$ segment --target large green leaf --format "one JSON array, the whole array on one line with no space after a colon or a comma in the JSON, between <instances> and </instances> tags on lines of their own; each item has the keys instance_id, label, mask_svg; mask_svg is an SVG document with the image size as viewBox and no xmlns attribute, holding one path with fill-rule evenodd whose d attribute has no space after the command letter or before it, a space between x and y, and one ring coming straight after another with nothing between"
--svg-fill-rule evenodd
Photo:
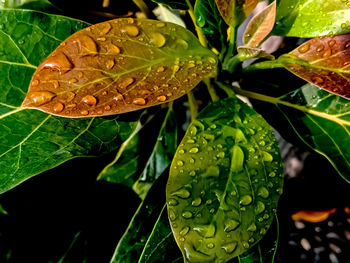
<instances>
[{"instance_id":1,"label":"large green leaf","mask_svg":"<svg viewBox=\"0 0 350 263\"><path fill-rule=\"evenodd\" d=\"M286 74L276 70L259 72L249 76L243 88L248 90L238 90L238 92L252 99L256 104L261 113L281 132L283 136L290 137L293 130L299 138L311 148L317 152L323 155L331 162L342 177L350 183L350 113L349 100L327 92L311 84L306 84L295 83L292 76L287 77Z\"/></svg>"},{"instance_id":2,"label":"large green leaf","mask_svg":"<svg viewBox=\"0 0 350 263\"><path fill-rule=\"evenodd\" d=\"M195 4L194 11L197 20L196 22L199 27L201 27L208 40L211 45L219 50L225 50L226 44L227 35L226 33L227 27L216 5L215 0L197 0Z\"/></svg>"},{"instance_id":3,"label":"large green leaf","mask_svg":"<svg viewBox=\"0 0 350 263\"><path fill-rule=\"evenodd\" d=\"M350 32L350 25L349 21L350 9L350 5L348 5L348 1L338 0L329 0L325 1L315 0L279 0L277 8L276 23L272 34L285 36L306 37L317 37L321 36L342 34Z\"/></svg>"},{"instance_id":4,"label":"large green leaf","mask_svg":"<svg viewBox=\"0 0 350 263\"><path fill-rule=\"evenodd\" d=\"M177 248L166 216L165 203L165 192L166 174L163 175L152 187L144 201L140 205L122 239L120 240L112 259L111 262L115 263L118 262L146 262L150 263L154 262L172 262L173 259L179 258L181 255Z\"/></svg>"},{"instance_id":5,"label":"large green leaf","mask_svg":"<svg viewBox=\"0 0 350 263\"><path fill-rule=\"evenodd\" d=\"M225 262L234 257L238 256L258 242L266 232L272 221L280 194L282 193L283 175L282 163L279 151L279 147L274 134L264 119L251 108L237 98L228 98L209 105L199 114L197 119L190 126L178 149L171 166L169 180L167 186L167 198L169 218L177 242L186 260L190 262Z\"/></svg>"},{"instance_id":6,"label":"large green leaf","mask_svg":"<svg viewBox=\"0 0 350 263\"><path fill-rule=\"evenodd\" d=\"M81 156L92 156L101 155L116 149L130 134L135 124L135 116L132 115L107 119L99 118L94 118L83 120L73 120L55 117L35 110L24 109L20 107L23 100L32 75L38 64L64 39L74 32L89 25L84 22L64 17L37 12L21 10L8 10L0 10L0 135L1 139L0 148L0 193L7 191L27 179L39 173L56 166L70 159Z\"/></svg>"}]
</instances>

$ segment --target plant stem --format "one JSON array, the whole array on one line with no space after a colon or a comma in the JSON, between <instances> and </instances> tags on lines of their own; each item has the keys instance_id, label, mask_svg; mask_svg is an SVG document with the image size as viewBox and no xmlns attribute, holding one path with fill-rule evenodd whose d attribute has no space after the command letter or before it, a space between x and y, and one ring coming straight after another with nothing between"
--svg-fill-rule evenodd
<instances>
[{"instance_id":1,"label":"plant stem","mask_svg":"<svg viewBox=\"0 0 350 263\"><path fill-rule=\"evenodd\" d=\"M191 121L194 121L196 118L198 114L198 104L193 93L193 91L189 91L191 92L187 93L188 99L191 115Z\"/></svg>"},{"instance_id":2,"label":"plant stem","mask_svg":"<svg viewBox=\"0 0 350 263\"><path fill-rule=\"evenodd\" d=\"M254 64L251 65L245 68L243 68L243 72L249 72L257 70L267 69L282 68L284 67L282 63L277 59L278 60L270 61L266 61Z\"/></svg>"},{"instance_id":3,"label":"plant stem","mask_svg":"<svg viewBox=\"0 0 350 263\"><path fill-rule=\"evenodd\" d=\"M199 40L203 47L208 47L208 43L206 38L201 28L197 26L196 22L196 18L195 18L193 6L191 4L189 0L186 0L186 2L188 6L189 7L188 12L195 27L197 34Z\"/></svg>"},{"instance_id":4,"label":"plant stem","mask_svg":"<svg viewBox=\"0 0 350 263\"><path fill-rule=\"evenodd\" d=\"M214 102L219 100L220 99L216 92L215 88L214 87L211 82L211 79L209 78L204 79L203 81L207 87L208 91L212 101Z\"/></svg>"},{"instance_id":5,"label":"plant stem","mask_svg":"<svg viewBox=\"0 0 350 263\"><path fill-rule=\"evenodd\" d=\"M226 93L228 97L233 97L235 96L235 92L233 91L233 87L231 86L229 86L219 82L216 82L216 85L220 88Z\"/></svg>"},{"instance_id":6,"label":"plant stem","mask_svg":"<svg viewBox=\"0 0 350 263\"><path fill-rule=\"evenodd\" d=\"M148 7L143 0L133 0L133 1L141 11L146 17L147 18L149 17L151 13L150 12L149 8Z\"/></svg>"}]
</instances>

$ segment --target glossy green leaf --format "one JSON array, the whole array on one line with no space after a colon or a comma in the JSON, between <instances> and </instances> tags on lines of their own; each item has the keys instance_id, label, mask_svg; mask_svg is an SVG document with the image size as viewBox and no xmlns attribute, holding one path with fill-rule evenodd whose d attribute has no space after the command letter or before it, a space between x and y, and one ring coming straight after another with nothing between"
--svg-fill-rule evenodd
<instances>
[{"instance_id":1,"label":"glossy green leaf","mask_svg":"<svg viewBox=\"0 0 350 263\"><path fill-rule=\"evenodd\" d=\"M166 216L165 203L165 193L166 173L165 175L157 180L150 190L145 200L141 203L132 220L129 226L118 245L111 261L112 263L121 262L146 262L150 263L154 262L172 262L173 259L179 258L181 255L178 250L174 239Z\"/></svg>"},{"instance_id":2,"label":"glossy green leaf","mask_svg":"<svg viewBox=\"0 0 350 263\"><path fill-rule=\"evenodd\" d=\"M170 105L158 135L156 143L152 152L140 177L134 184L132 188L143 200L152 185L160 176L167 168L170 165L177 148L177 130L178 130L174 111L171 104Z\"/></svg>"},{"instance_id":3,"label":"glossy green leaf","mask_svg":"<svg viewBox=\"0 0 350 263\"><path fill-rule=\"evenodd\" d=\"M274 56L259 48L254 48L246 46L241 46L237 48L237 50L239 57L242 61L253 58L263 58L273 60L274 58Z\"/></svg>"},{"instance_id":4,"label":"glossy green leaf","mask_svg":"<svg viewBox=\"0 0 350 263\"><path fill-rule=\"evenodd\" d=\"M120 18L97 24L71 35L42 62L34 74L26 97L22 106L28 108L33 108L56 115L68 117L86 117L118 114L141 109L174 100L182 96L192 89L205 77L215 74L217 61L215 54L202 46L199 41L191 32L180 26L171 23L145 19Z\"/></svg>"},{"instance_id":5,"label":"glossy green leaf","mask_svg":"<svg viewBox=\"0 0 350 263\"><path fill-rule=\"evenodd\" d=\"M343 34L350 32L350 25L349 21L350 11L350 5L348 5L348 1L338 0L329 0L325 1L315 0L279 0L277 8L276 22L275 27L272 33L274 35L304 37L314 37Z\"/></svg>"},{"instance_id":6,"label":"glossy green leaf","mask_svg":"<svg viewBox=\"0 0 350 263\"><path fill-rule=\"evenodd\" d=\"M188 10L189 8L186 2L186 0L153 0L151 1L155 2L159 4L162 4L170 8L175 9ZM193 4L194 0L189 0L190 3Z\"/></svg>"},{"instance_id":7,"label":"glossy green leaf","mask_svg":"<svg viewBox=\"0 0 350 263\"><path fill-rule=\"evenodd\" d=\"M201 27L203 32L211 45L221 51L225 50L227 42L226 43L227 35L227 27L216 5L215 0L197 0L194 9L194 13L196 17L197 21L196 22L199 27Z\"/></svg>"},{"instance_id":8,"label":"glossy green leaf","mask_svg":"<svg viewBox=\"0 0 350 263\"><path fill-rule=\"evenodd\" d=\"M167 189L168 214L175 237L185 259L190 262L225 262L241 254L259 241L266 232L272 221L280 194L282 193L283 175L282 163L276 138L270 127L262 117L244 103L236 98L228 98L211 104L204 109L190 126L178 149L171 166Z\"/></svg>"},{"instance_id":9,"label":"glossy green leaf","mask_svg":"<svg viewBox=\"0 0 350 263\"><path fill-rule=\"evenodd\" d=\"M280 72L274 70L269 72L265 71L260 72L249 77L249 82L246 82L243 87L251 91L238 91L242 94L252 99L252 101L257 103L257 107L262 107L260 112L280 131L283 136L290 137L295 134L308 146L328 159L344 179L350 182L350 115L349 100L327 92L311 84L297 84L292 78ZM265 81L259 81L263 75L265 77ZM268 81L266 81L266 76L269 76Z\"/></svg>"},{"instance_id":10,"label":"glossy green leaf","mask_svg":"<svg viewBox=\"0 0 350 263\"><path fill-rule=\"evenodd\" d=\"M95 118L83 120L72 120L55 117L38 111L20 108L32 75L37 65L64 39L72 33L89 25L84 22L60 16L46 14L39 12L19 10L0 10L0 129L1 140L0 147L0 193L7 191L20 183L37 174L54 167L68 160L81 156L92 156L101 155L118 148L122 141L128 137L134 125L135 115L129 115L129 118L119 116L111 119Z\"/></svg>"}]
</instances>

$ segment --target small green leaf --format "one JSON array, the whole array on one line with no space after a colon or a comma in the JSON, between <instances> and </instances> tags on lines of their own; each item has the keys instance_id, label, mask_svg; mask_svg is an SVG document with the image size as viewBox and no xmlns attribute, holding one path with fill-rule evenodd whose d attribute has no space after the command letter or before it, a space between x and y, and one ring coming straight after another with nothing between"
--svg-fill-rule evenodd
<instances>
[{"instance_id":1,"label":"small green leaf","mask_svg":"<svg viewBox=\"0 0 350 263\"><path fill-rule=\"evenodd\" d=\"M87 23L69 18L37 12L24 10L0 10L0 129L1 140L0 147L0 193L5 192L31 177L44 171L53 168L66 161L81 156L99 156L117 149L120 145L129 135L133 127L136 114L108 119L101 118L97 119L73 120L51 116L38 111L26 109L20 107L23 100L32 75L37 65L64 39L74 32L86 27Z\"/></svg>"},{"instance_id":2,"label":"small green leaf","mask_svg":"<svg viewBox=\"0 0 350 263\"><path fill-rule=\"evenodd\" d=\"M180 26L171 23L145 19L120 18L97 24L73 34L67 39L47 58L43 61L34 74L26 97L22 106L28 108L33 108L56 115L68 117L86 117L119 114L141 109L174 100L182 96L192 89L205 77L215 74L217 61L215 54L203 47L195 36L191 32Z\"/></svg>"},{"instance_id":3,"label":"small green leaf","mask_svg":"<svg viewBox=\"0 0 350 263\"><path fill-rule=\"evenodd\" d=\"M283 178L282 162L277 141L270 127L262 117L244 103L236 98L228 98L211 104L204 109L190 126L179 147L172 163L167 188L168 213L174 235L186 261L193 262L225 262L241 254L259 241L266 232L272 221L279 197L282 192Z\"/></svg>"},{"instance_id":4,"label":"small green leaf","mask_svg":"<svg viewBox=\"0 0 350 263\"><path fill-rule=\"evenodd\" d=\"M272 33L274 35L301 37L318 37L322 36L344 34L350 32L350 25L349 21L350 11L350 7L347 1L337 0L329 0L325 1L315 0L279 0L277 8L276 23Z\"/></svg>"},{"instance_id":5,"label":"small green leaf","mask_svg":"<svg viewBox=\"0 0 350 263\"><path fill-rule=\"evenodd\" d=\"M197 0L194 9L194 14L195 12L197 26L201 27L203 32L207 38L211 46L215 47L220 51L225 50L226 46L227 32L227 27L216 5L215 0Z\"/></svg>"},{"instance_id":6,"label":"small green leaf","mask_svg":"<svg viewBox=\"0 0 350 263\"><path fill-rule=\"evenodd\" d=\"M263 50L259 48L254 48L245 46L241 46L237 48L237 49L239 57L242 61L253 58L263 58L273 60L275 57L272 55L267 53Z\"/></svg>"},{"instance_id":7,"label":"small green leaf","mask_svg":"<svg viewBox=\"0 0 350 263\"><path fill-rule=\"evenodd\" d=\"M243 45L255 48L267 37L273 28L275 23L276 13L276 1L273 2L252 18L249 22L243 36Z\"/></svg>"}]
</instances>

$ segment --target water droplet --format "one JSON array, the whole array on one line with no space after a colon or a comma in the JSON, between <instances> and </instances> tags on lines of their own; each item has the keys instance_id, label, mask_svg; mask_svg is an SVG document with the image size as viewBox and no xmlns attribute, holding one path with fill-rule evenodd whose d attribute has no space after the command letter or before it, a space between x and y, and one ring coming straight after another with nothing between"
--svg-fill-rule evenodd
<instances>
[{"instance_id":1,"label":"water droplet","mask_svg":"<svg viewBox=\"0 0 350 263\"><path fill-rule=\"evenodd\" d=\"M177 48L179 48L183 50L184 48L185 50L188 49L188 45L189 46L187 42L188 41L186 41L182 39L177 39L176 42Z\"/></svg>"},{"instance_id":2,"label":"water droplet","mask_svg":"<svg viewBox=\"0 0 350 263\"><path fill-rule=\"evenodd\" d=\"M216 64L216 60L212 57L208 57L208 59L207 59L209 63L214 64Z\"/></svg>"},{"instance_id":3,"label":"water droplet","mask_svg":"<svg viewBox=\"0 0 350 263\"><path fill-rule=\"evenodd\" d=\"M187 226L183 228L179 233L181 236L185 236L189 231L191 229Z\"/></svg>"},{"instance_id":4,"label":"water droplet","mask_svg":"<svg viewBox=\"0 0 350 263\"><path fill-rule=\"evenodd\" d=\"M179 149L179 154L184 154L185 152L182 148L180 151Z\"/></svg>"},{"instance_id":5,"label":"water droplet","mask_svg":"<svg viewBox=\"0 0 350 263\"><path fill-rule=\"evenodd\" d=\"M95 97L91 95L88 95L82 98L82 102L88 105L89 106L95 106L97 102L97 99Z\"/></svg>"},{"instance_id":6,"label":"water droplet","mask_svg":"<svg viewBox=\"0 0 350 263\"><path fill-rule=\"evenodd\" d=\"M223 152L219 152L217 156L219 158L224 158L225 157L225 153Z\"/></svg>"},{"instance_id":7,"label":"water droplet","mask_svg":"<svg viewBox=\"0 0 350 263\"><path fill-rule=\"evenodd\" d=\"M262 188L261 186L258 190L258 196L259 196L265 199L269 197L269 192L266 188L262 186Z\"/></svg>"},{"instance_id":8,"label":"water droplet","mask_svg":"<svg viewBox=\"0 0 350 263\"><path fill-rule=\"evenodd\" d=\"M203 200L199 197L195 198L192 202L192 206L197 207L201 205L202 201Z\"/></svg>"},{"instance_id":9,"label":"water droplet","mask_svg":"<svg viewBox=\"0 0 350 263\"><path fill-rule=\"evenodd\" d=\"M119 82L119 87L124 89L126 88L133 83L134 83L135 79L131 77L129 77L125 78L120 84Z\"/></svg>"},{"instance_id":10,"label":"water droplet","mask_svg":"<svg viewBox=\"0 0 350 263\"><path fill-rule=\"evenodd\" d=\"M104 22L103 25L104 26L100 29L100 33L104 35L108 33L111 29L112 27L110 23L106 22Z\"/></svg>"},{"instance_id":11,"label":"water droplet","mask_svg":"<svg viewBox=\"0 0 350 263\"><path fill-rule=\"evenodd\" d=\"M192 148L188 151L191 153L195 153L193 154L198 153L199 149L196 147Z\"/></svg>"},{"instance_id":12,"label":"water droplet","mask_svg":"<svg viewBox=\"0 0 350 263\"><path fill-rule=\"evenodd\" d=\"M214 237L216 232L216 228L215 225L211 224L207 225L198 225L194 227L193 226L193 230L198 232L202 237L209 238Z\"/></svg>"},{"instance_id":13,"label":"water droplet","mask_svg":"<svg viewBox=\"0 0 350 263\"><path fill-rule=\"evenodd\" d=\"M173 209L170 208L168 209L169 213L169 218L172 222L173 221L176 219L176 215Z\"/></svg>"},{"instance_id":14,"label":"water droplet","mask_svg":"<svg viewBox=\"0 0 350 263\"><path fill-rule=\"evenodd\" d=\"M146 104L146 100L142 98L136 98L133 100L133 104L137 105L142 106Z\"/></svg>"},{"instance_id":15,"label":"water droplet","mask_svg":"<svg viewBox=\"0 0 350 263\"><path fill-rule=\"evenodd\" d=\"M320 84L324 83L324 79L320 77L316 76L315 76L311 78L311 81L315 84L317 85Z\"/></svg>"},{"instance_id":16,"label":"water droplet","mask_svg":"<svg viewBox=\"0 0 350 263\"><path fill-rule=\"evenodd\" d=\"M161 102L167 101L165 100L167 99L166 96L162 95L163 96L160 96L156 99Z\"/></svg>"},{"instance_id":17,"label":"water droplet","mask_svg":"<svg viewBox=\"0 0 350 263\"><path fill-rule=\"evenodd\" d=\"M329 46L332 47L336 44L336 41L334 40L330 40L328 43Z\"/></svg>"},{"instance_id":18,"label":"water droplet","mask_svg":"<svg viewBox=\"0 0 350 263\"><path fill-rule=\"evenodd\" d=\"M38 79L34 79L36 80L33 80L31 84L33 85L31 86L38 86L40 82Z\"/></svg>"},{"instance_id":19,"label":"water droplet","mask_svg":"<svg viewBox=\"0 0 350 263\"><path fill-rule=\"evenodd\" d=\"M194 171L192 171L188 174L193 177L194 176L196 175L196 172Z\"/></svg>"},{"instance_id":20,"label":"water droplet","mask_svg":"<svg viewBox=\"0 0 350 263\"><path fill-rule=\"evenodd\" d=\"M333 50L329 49L325 51L322 56L323 58L327 58L331 56L332 55L332 51Z\"/></svg>"},{"instance_id":21,"label":"water droplet","mask_svg":"<svg viewBox=\"0 0 350 263\"><path fill-rule=\"evenodd\" d=\"M345 50L346 49L350 48L350 41L349 41L345 44L344 48L345 46Z\"/></svg>"},{"instance_id":22,"label":"water droplet","mask_svg":"<svg viewBox=\"0 0 350 263\"><path fill-rule=\"evenodd\" d=\"M257 230L257 228L255 224L256 223L252 223L248 228L247 230L253 232Z\"/></svg>"},{"instance_id":23,"label":"water droplet","mask_svg":"<svg viewBox=\"0 0 350 263\"><path fill-rule=\"evenodd\" d=\"M57 103L53 108L53 109L55 113L59 113L63 111L64 107L65 106L61 103Z\"/></svg>"},{"instance_id":24,"label":"water droplet","mask_svg":"<svg viewBox=\"0 0 350 263\"><path fill-rule=\"evenodd\" d=\"M156 27L161 28L166 26L166 24L162 22L158 22L156 25Z\"/></svg>"},{"instance_id":25,"label":"water droplet","mask_svg":"<svg viewBox=\"0 0 350 263\"><path fill-rule=\"evenodd\" d=\"M215 247L214 243L208 243L207 246L207 248L211 249Z\"/></svg>"},{"instance_id":26,"label":"water droplet","mask_svg":"<svg viewBox=\"0 0 350 263\"><path fill-rule=\"evenodd\" d=\"M264 151L262 151L263 159L263 161L268 162L272 162L273 160L273 156L270 154Z\"/></svg>"},{"instance_id":27,"label":"water droplet","mask_svg":"<svg viewBox=\"0 0 350 263\"><path fill-rule=\"evenodd\" d=\"M263 202L259 201L257 201L255 209L256 214L258 214L262 213L265 209L265 204Z\"/></svg>"},{"instance_id":28,"label":"water droplet","mask_svg":"<svg viewBox=\"0 0 350 263\"><path fill-rule=\"evenodd\" d=\"M182 242L186 241L185 240L185 238L181 237L179 240Z\"/></svg>"},{"instance_id":29,"label":"water droplet","mask_svg":"<svg viewBox=\"0 0 350 263\"><path fill-rule=\"evenodd\" d=\"M219 177L220 173L220 170L218 166L209 166L205 171L202 176L205 177Z\"/></svg>"},{"instance_id":30,"label":"water droplet","mask_svg":"<svg viewBox=\"0 0 350 263\"><path fill-rule=\"evenodd\" d=\"M189 198L191 194L188 190L184 189L181 189L172 193L173 196L177 196L183 199L185 199Z\"/></svg>"},{"instance_id":31,"label":"water droplet","mask_svg":"<svg viewBox=\"0 0 350 263\"><path fill-rule=\"evenodd\" d=\"M99 41L103 41L102 42L106 41L106 38L104 37L100 37L96 39Z\"/></svg>"},{"instance_id":32,"label":"water droplet","mask_svg":"<svg viewBox=\"0 0 350 263\"><path fill-rule=\"evenodd\" d=\"M236 229L240 224L238 221L231 219L229 219L225 221L224 230L226 232L230 232Z\"/></svg>"},{"instance_id":33,"label":"water droplet","mask_svg":"<svg viewBox=\"0 0 350 263\"><path fill-rule=\"evenodd\" d=\"M269 175L269 177L273 177L272 178L276 176L276 173L274 172L270 172Z\"/></svg>"},{"instance_id":34,"label":"water droplet","mask_svg":"<svg viewBox=\"0 0 350 263\"><path fill-rule=\"evenodd\" d=\"M89 114L90 113L86 110L83 110L79 113L82 113L80 114L85 116Z\"/></svg>"},{"instance_id":35,"label":"water droplet","mask_svg":"<svg viewBox=\"0 0 350 263\"><path fill-rule=\"evenodd\" d=\"M193 217L193 216L192 212L188 211L186 211L182 213L182 217L186 219L189 219Z\"/></svg>"},{"instance_id":36,"label":"water droplet","mask_svg":"<svg viewBox=\"0 0 350 263\"><path fill-rule=\"evenodd\" d=\"M111 110L111 106L110 105L106 105L104 109L107 111Z\"/></svg>"},{"instance_id":37,"label":"water droplet","mask_svg":"<svg viewBox=\"0 0 350 263\"><path fill-rule=\"evenodd\" d=\"M140 32L138 27L134 25L129 25L125 26L122 30L122 32L124 32L128 35L132 37L134 37L138 36Z\"/></svg>"},{"instance_id":38,"label":"water droplet","mask_svg":"<svg viewBox=\"0 0 350 263\"><path fill-rule=\"evenodd\" d=\"M47 103L51 101L51 100L57 95L53 93L48 91L41 91L37 92L31 92L30 95L30 99L35 106L39 106Z\"/></svg>"},{"instance_id":39,"label":"water droplet","mask_svg":"<svg viewBox=\"0 0 350 263\"><path fill-rule=\"evenodd\" d=\"M252 197L249 195L243 195L245 196L241 196L243 197L241 198L239 203L242 205L246 205L244 206L251 204L252 202Z\"/></svg>"},{"instance_id":40,"label":"water droplet","mask_svg":"<svg viewBox=\"0 0 350 263\"><path fill-rule=\"evenodd\" d=\"M70 79L69 82L70 84L78 82L78 80L74 78Z\"/></svg>"},{"instance_id":41,"label":"water droplet","mask_svg":"<svg viewBox=\"0 0 350 263\"><path fill-rule=\"evenodd\" d=\"M38 69L39 71L45 68L50 68L54 70L57 70L61 73L59 74L63 74L69 71L73 68L73 65L69 60L65 54L61 53L57 53L57 54L50 56L40 65Z\"/></svg>"},{"instance_id":42,"label":"water droplet","mask_svg":"<svg viewBox=\"0 0 350 263\"><path fill-rule=\"evenodd\" d=\"M243 247L247 249L250 247L249 243L245 241L243 241L242 244Z\"/></svg>"},{"instance_id":43,"label":"water droplet","mask_svg":"<svg viewBox=\"0 0 350 263\"><path fill-rule=\"evenodd\" d=\"M166 69L162 66L158 68L157 71L159 73L166 71L164 70Z\"/></svg>"},{"instance_id":44,"label":"water droplet","mask_svg":"<svg viewBox=\"0 0 350 263\"><path fill-rule=\"evenodd\" d=\"M305 52L309 51L310 47L310 44L309 43L305 43L305 44L298 48L298 51L301 53L307 53Z\"/></svg>"},{"instance_id":45,"label":"water droplet","mask_svg":"<svg viewBox=\"0 0 350 263\"><path fill-rule=\"evenodd\" d=\"M259 144L261 146L265 146L266 142L265 144L265 141L260 141Z\"/></svg>"},{"instance_id":46,"label":"water droplet","mask_svg":"<svg viewBox=\"0 0 350 263\"><path fill-rule=\"evenodd\" d=\"M206 201L207 206L208 205L211 205L213 201L210 199Z\"/></svg>"},{"instance_id":47,"label":"water droplet","mask_svg":"<svg viewBox=\"0 0 350 263\"><path fill-rule=\"evenodd\" d=\"M80 50L81 52L96 53L98 52L96 44L94 40L90 37L86 35L80 35L78 39L73 42L77 42L80 47Z\"/></svg>"},{"instance_id":48,"label":"water droplet","mask_svg":"<svg viewBox=\"0 0 350 263\"><path fill-rule=\"evenodd\" d=\"M176 199L172 198L170 198L168 202L169 207L170 206L174 206L178 205L178 201Z\"/></svg>"},{"instance_id":49,"label":"water droplet","mask_svg":"<svg viewBox=\"0 0 350 263\"><path fill-rule=\"evenodd\" d=\"M166 42L166 38L160 33L156 32L152 32L151 34L150 32L150 42L156 46L156 47L160 47L164 46Z\"/></svg>"},{"instance_id":50,"label":"water droplet","mask_svg":"<svg viewBox=\"0 0 350 263\"><path fill-rule=\"evenodd\" d=\"M226 253L231 254L237 247L237 242L231 242L233 243L229 243L222 246L222 247L225 251Z\"/></svg>"},{"instance_id":51,"label":"water droplet","mask_svg":"<svg viewBox=\"0 0 350 263\"><path fill-rule=\"evenodd\" d=\"M113 54L117 54L116 55L120 53L120 48L117 46L113 44L109 44L111 45L108 45L108 49L109 53Z\"/></svg>"},{"instance_id":52,"label":"water droplet","mask_svg":"<svg viewBox=\"0 0 350 263\"><path fill-rule=\"evenodd\" d=\"M323 46L325 45L321 45L317 47L316 50L318 52L319 52L323 51L325 47Z\"/></svg>"},{"instance_id":53,"label":"water droplet","mask_svg":"<svg viewBox=\"0 0 350 263\"><path fill-rule=\"evenodd\" d=\"M108 69L112 69L115 64L114 60L112 58L111 60L107 60L106 64L106 68Z\"/></svg>"},{"instance_id":54,"label":"water droplet","mask_svg":"<svg viewBox=\"0 0 350 263\"><path fill-rule=\"evenodd\" d=\"M184 165L183 161L179 160L177 163L178 166L183 166Z\"/></svg>"}]
</instances>

